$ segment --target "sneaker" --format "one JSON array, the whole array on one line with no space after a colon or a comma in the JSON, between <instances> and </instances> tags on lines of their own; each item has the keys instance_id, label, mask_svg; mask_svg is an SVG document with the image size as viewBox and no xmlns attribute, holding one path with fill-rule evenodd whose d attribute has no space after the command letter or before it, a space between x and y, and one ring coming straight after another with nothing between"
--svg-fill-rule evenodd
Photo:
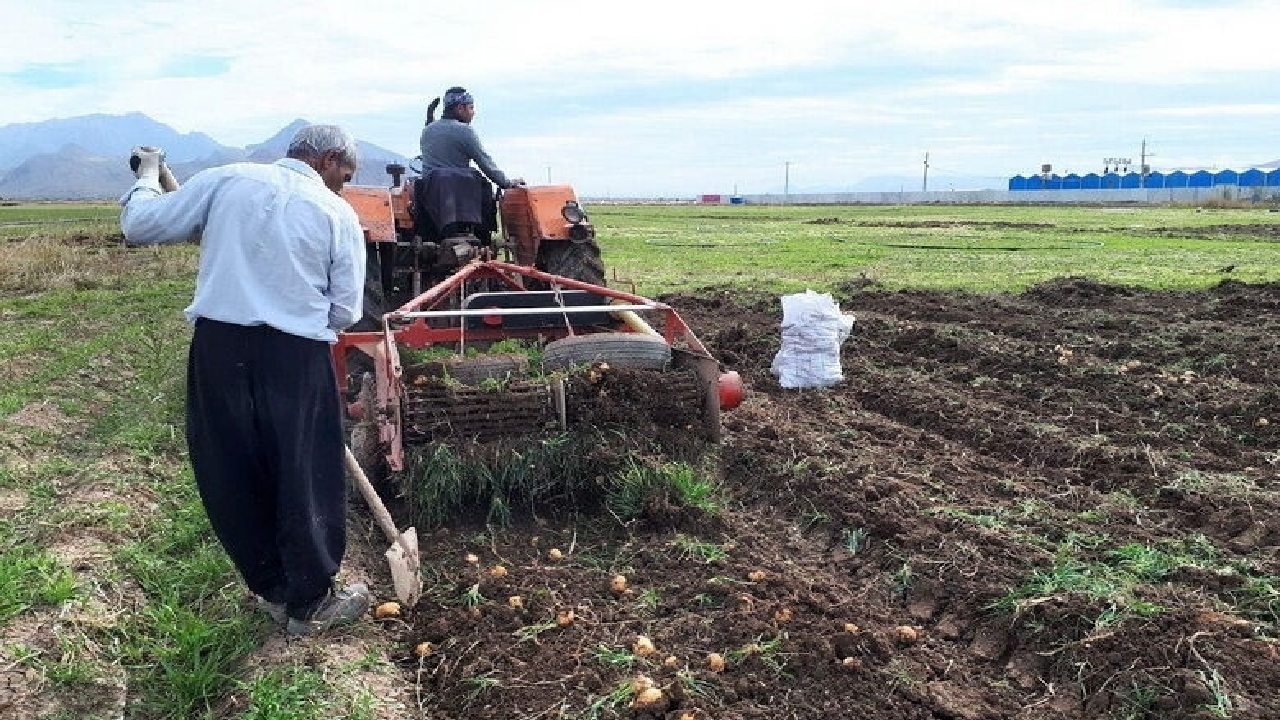
<instances>
[{"instance_id":1,"label":"sneaker","mask_svg":"<svg viewBox=\"0 0 1280 720\"><path fill-rule=\"evenodd\" d=\"M258 596L257 601L258 607L269 615L275 624L282 627L286 625L289 619L285 603L275 603L269 602Z\"/></svg>"},{"instance_id":2,"label":"sneaker","mask_svg":"<svg viewBox=\"0 0 1280 720\"><path fill-rule=\"evenodd\" d=\"M365 614L368 610L371 600L367 587L362 584L353 584L336 593L331 593L326 597L303 619L290 617L287 622L286 630L292 636L307 636L317 634L336 626L353 623Z\"/></svg>"}]
</instances>

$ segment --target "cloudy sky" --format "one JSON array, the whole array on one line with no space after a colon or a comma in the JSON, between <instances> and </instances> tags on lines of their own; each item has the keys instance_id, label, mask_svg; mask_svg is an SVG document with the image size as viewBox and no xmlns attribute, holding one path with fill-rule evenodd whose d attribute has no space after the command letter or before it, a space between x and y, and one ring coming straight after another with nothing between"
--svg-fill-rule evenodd
<instances>
[{"instance_id":1,"label":"cloudy sky","mask_svg":"<svg viewBox=\"0 0 1280 720\"><path fill-rule=\"evenodd\" d=\"M932 190L958 176L1004 176L1038 171L1043 162L1062 172L1099 172L1106 157L1138 158L1145 138L1152 168L1202 167L1239 169L1280 159L1280 56L1274 41L1280 15L1277 1L1081 0L1076 2L897 0L678 1L476 0L449 3L378 0L164 0L109 3L92 0L0 0L0 125L98 113L142 112L183 132L200 131L229 146L263 141L295 118L344 124L360 138L413 157L428 100L453 84L465 85L478 100L475 127L502 169L533 182L571 182L581 195L611 196L853 189L870 178L901 175L919 189L927 152Z\"/></svg>"}]
</instances>

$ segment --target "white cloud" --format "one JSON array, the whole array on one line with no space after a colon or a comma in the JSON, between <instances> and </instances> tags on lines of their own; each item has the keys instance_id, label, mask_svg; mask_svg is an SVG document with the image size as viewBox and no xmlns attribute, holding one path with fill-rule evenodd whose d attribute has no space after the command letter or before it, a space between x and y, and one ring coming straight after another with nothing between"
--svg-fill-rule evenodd
<instances>
[{"instance_id":1,"label":"white cloud","mask_svg":"<svg viewBox=\"0 0 1280 720\"><path fill-rule=\"evenodd\" d=\"M318 0L303 4L273 0L152 0L123 7L88 0L0 1L6 22L0 29L0 125L85 114L142 111L183 131L200 130L227 144L260 142L294 118L342 122L363 138L412 156L427 99L452 84L466 84L480 98L479 128L501 163L527 175L566 174L585 184L691 191L713 185L778 186L785 161L816 184L890 172L916 172L925 150L975 174L1021 171L1046 160L1082 165L1153 135L1188 156L1258 163L1276 157L1280 109L1271 82L1280 65L1269 36L1280 23L1280 4L1253 1L1199 5L1148 0L1086 0L1068 5L985 0L960 3L797 0L779 4L653 1L637 5L567 0L534 3L503 0L446 5L377 0ZM159 71L189 56L230 59L226 73L216 77L160 78ZM80 69L84 84L43 89L32 83L33 67ZM1252 133L1207 133L1217 122L1250 122Z\"/></svg>"}]
</instances>

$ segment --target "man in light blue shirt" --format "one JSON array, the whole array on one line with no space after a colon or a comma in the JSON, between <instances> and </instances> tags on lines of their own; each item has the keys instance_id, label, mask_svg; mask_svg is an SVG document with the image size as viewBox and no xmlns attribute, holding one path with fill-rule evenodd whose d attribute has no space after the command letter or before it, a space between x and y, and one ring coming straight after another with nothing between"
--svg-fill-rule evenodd
<instances>
[{"instance_id":1,"label":"man in light blue shirt","mask_svg":"<svg viewBox=\"0 0 1280 720\"><path fill-rule=\"evenodd\" d=\"M245 581L267 611L293 635L307 635L360 618L370 605L367 588L357 584L335 593L332 583L345 552L346 492L341 404L330 349L337 333L360 319L365 265L364 236L353 208L337 194L358 168L354 138L336 125L311 125L297 131L284 158L272 164L239 163L203 170L174 192L162 192L162 155L154 148L136 148L138 182L122 197L121 227L130 245L198 241L202 247L194 299L184 313L195 327L188 359L186 437L195 478L213 529Z\"/></svg>"}]
</instances>

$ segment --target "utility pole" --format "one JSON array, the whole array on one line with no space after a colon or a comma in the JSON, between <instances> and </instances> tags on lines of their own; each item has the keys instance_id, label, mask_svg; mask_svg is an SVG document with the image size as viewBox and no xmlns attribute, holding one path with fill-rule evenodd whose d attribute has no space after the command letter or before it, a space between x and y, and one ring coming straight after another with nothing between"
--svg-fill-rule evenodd
<instances>
[{"instance_id":1,"label":"utility pole","mask_svg":"<svg viewBox=\"0 0 1280 720\"><path fill-rule=\"evenodd\" d=\"M1140 188L1145 188L1145 179L1148 172L1148 168L1147 159L1148 155L1146 147L1147 143L1145 138L1143 138L1140 151Z\"/></svg>"},{"instance_id":2,"label":"utility pole","mask_svg":"<svg viewBox=\"0 0 1280 720\"><path fill-rule=\"evenodd\" d=\"M927 151L924 156L924 161L923 166L924 166L922 186L922 192L927 192L927 186L929 163L929 154Z\"/></svg>"},{"instance_id":3,"label":"utility pole","mask_svg":"<svg viewBox=\"0 0 1280 720\"><path fill-rule=\"evenodd\" d=\"M784 164L784 203L789 205L789 170L791 162L787 160Z\"/></svg>"},{"instance_id":4,"label":"utility pole","mask_svg":"<svg viewBox=\"0 0 1280 720\"><path fill-rule=\"evenodd\" d=\"M547 173L547 184L550 185L551 183L551 167L549 166L548 165L546 169Z\"/></svg>"}]
</instances>

